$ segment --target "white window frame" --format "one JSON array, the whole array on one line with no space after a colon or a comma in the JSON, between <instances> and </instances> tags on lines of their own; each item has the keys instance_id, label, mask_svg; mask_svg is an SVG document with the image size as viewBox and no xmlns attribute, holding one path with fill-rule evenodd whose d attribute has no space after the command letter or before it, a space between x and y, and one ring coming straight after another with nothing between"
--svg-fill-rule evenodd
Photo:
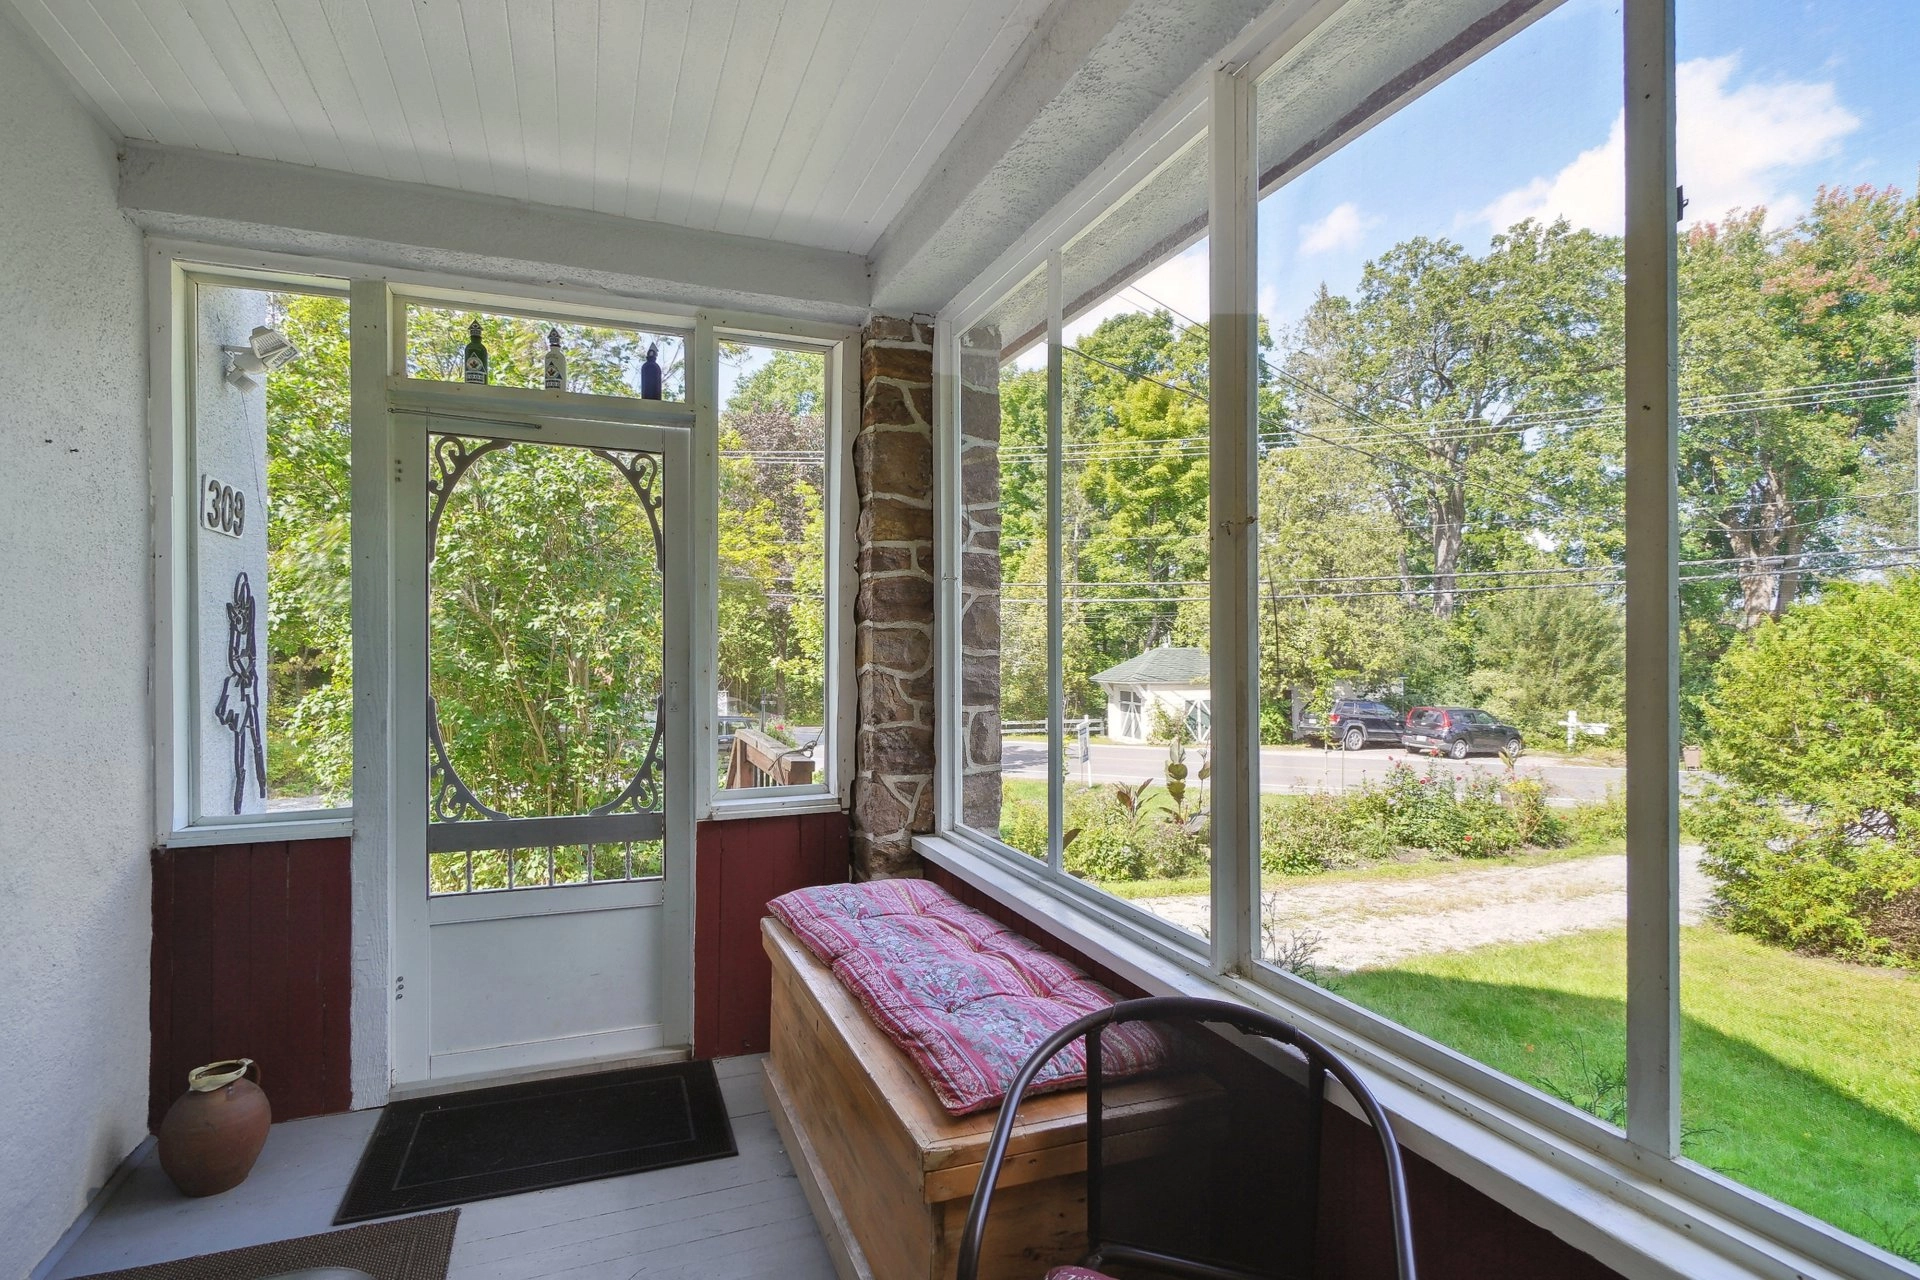
<instances>
[{"instance_id":1,"label":"white window frame","mask_svg":"<svg viewBox=\"0 0 1920 1280\"><path fill-rule=\"evenodd\" d=\"M196 481L193 355L197 341L196 288L203 285L350 298L350 281L342 275L235 261L217 251L203 254L159 245L149 247L148 288L153 339L149 353L149 427L154 520L154 699L155 835L158 843L173 846L340 837L352 834L352 806L239 815L204 815L201 809L196 763L206 724L196 687L197 653L196 601L199 487Z\"/></svg>"},{"instance_id":2,"label":"white window frame","mask_svg":"<svg viewBox=\"0 0 1920 1280\"><path fill-rule=\"evenodd\" d=\"M824 766L817 781L806 786L720 791L715 761L700 751L693 781L697 822L846 808L851 780L856 704L853 605L856 499L851 447L859 425L859 329L748 312L696 308L469 276L388 270L356 261L251 251L212 243L149 237L148 262L150 480L154 513L153 720L156 845L174 847L357 836L372 851L384 823L388 724L381 692L386 678L387 611L377 567L387 561L386 488L373 482L384 466L383 418L389 379L405 375L404 309L410 304L471 307L497 313L669 332L687 337L686 400L661 402L693 432L692 530L697 550L692 607L694 696L704 713L694 727L700 741L715 742L717 683L718 422L716 333L760 344L818 351L825 357L827 389L826 591L828 596ZM352 396L355 673L354 804L348 808L195 819L192 554L199 488L191 482L193 280L245 288L316 292L348 297L354 329ZM569 396L588 402L625 397Z\"/></svg>"},{"instance_id":3,"label":"white window frame","mask_svg":"<svg viewBox=\"0 0 1920 1280\"><path fill-rule=\"evenodd\" d=\"M1920 1269L1679 1155L1677 591L1675 470L1676 406L1674 0L1624 0L1624 100L1627 124L1627 644L1636 679L1628 702L1628 1119L1623 1131L1330 992L1258 961L1258 639L1255 630L1257 153L1253 131L1257 77L1341 5L1280 6L1279 25L1248 32L936 316L937 725L936 834L915 839L919 853L1055 935L1073 937L1090 957L1153 993L1230 995L1299 1023L1372 1069L1406 1144L1628 1276L1843 1276L1912 1280ZM1214 874L1212 942L1206 946L1139 910L1060 873L1057 847L1043 863L964 826L960 820L959 503L960 457L959 338L1037 268L1049 269L1050 490L1059 486L1059 251L1205 124L1211 131L1211 497ZM1060 666L1055 652L1050 670L1051 810L1060 808ZM1525 29L1534 9L1489 44Z\"/></svg>"},{"instance_id":4,"label":"white window frame","mask_svg":"<svg viewBox=\"0 0 1920 1280\"><path fill-rule=\"evenodd\" d=\"M702 498L695 583L697 633L706 641L696 653L695 679L700 698L695 733L699 761L695 795L704 798L702 818L729 819L846 809L852 780L857 688L854 669L857 493L853 470L853 443L860 426L860 331L848 327L707 309L696 315L697 386L690 368L689 385L695 416L694 484ZM718 763L718 548L719 440L718 344L722 339L821 354L825 373L826 485L823 501L826 533L824 591L827 603L823 701L823 766L820 777L805 785L731 789L720 786Z\"/></svg>"}]
</instances>

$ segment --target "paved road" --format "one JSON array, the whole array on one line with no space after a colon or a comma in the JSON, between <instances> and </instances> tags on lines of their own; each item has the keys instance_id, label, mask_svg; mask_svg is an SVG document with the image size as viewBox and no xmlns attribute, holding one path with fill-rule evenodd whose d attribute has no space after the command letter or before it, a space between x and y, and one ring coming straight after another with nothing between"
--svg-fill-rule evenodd
<instances>
[{"instance_id":1,"label":"paved road","mask_svg":"<svg viewBox=\"0 0 1920 1280\"><path fill-rule=\"evenodd\" d=\"M1268 792L1339 791L1368 779L1382 779L1397 761L1425 768L1429 758L1409 755L1394 747L1371 748L1358 752L1328 751L1315 747L1264 747L1261 752L1261 789ZM1165 746L1092 745L1090 769L1075 758L1076 746L1069 740L1067 774L1069 781L1134 782L1161 777L1167 755ZM1549 783L1556 797L1579 801L1603 800L1609 787L1624 787L1624 770L1618 767L1568 764L1523 758L1519 768L1523 776L1539 776ZM1002 745L1006 777L1046 779L1047 749L1045 743L1007 738ZM1441 767L1462 772L1500 773L1504 767L1497 757L1475 757L1462 762L1441 761Z\"/></svg>"}]
</instances>

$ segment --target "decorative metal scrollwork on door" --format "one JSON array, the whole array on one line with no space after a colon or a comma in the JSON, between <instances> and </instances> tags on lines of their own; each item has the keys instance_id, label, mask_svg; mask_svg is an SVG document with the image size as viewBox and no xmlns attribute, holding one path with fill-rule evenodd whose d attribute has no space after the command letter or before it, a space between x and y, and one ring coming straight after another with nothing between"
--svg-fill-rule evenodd
<instances>
[{"instance_id":1,"label":"decorative metal scrollwork on door","mask_svg":"<svg viewBox=\"0 0 1920 1280\"><path fill-rule=\"evenodd\" d=\"M509 815L483 802L464 779L447 748L436 698L428 694L430 817L434 823L516 821ZM502 440L472 440L453 435L431 437L432 468L428 480L427 557L430 567L439 553L442 519L455 488L481 458L515 443ZM648 519L655 572L664 573L665 557L661 458L641 450L591 448L582 450L610 464L628 484ZM652 698L652 726L638 767L613 798L587 811L586 817L658 814L663 806L662 763L662 695Z\"/></svg>"}]
</instances>

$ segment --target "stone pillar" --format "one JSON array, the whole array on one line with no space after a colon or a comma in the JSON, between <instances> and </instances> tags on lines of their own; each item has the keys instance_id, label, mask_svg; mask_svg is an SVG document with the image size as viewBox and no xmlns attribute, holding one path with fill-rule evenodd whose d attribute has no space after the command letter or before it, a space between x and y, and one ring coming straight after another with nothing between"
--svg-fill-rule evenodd
<instances>
[{"instance_id":1,"label":"stone pillar","mask_svg":"<svg viewBox=\"0 0 1920 1280\"><path fill-rule=\"evenodd\" d=\"M961 478L960 637L965 757L962 770L961 819L970 829L997 835L1002 805L1000 480L998 455L1001 419L999 384L1001 344L998 326L981 325L963 335L960 346L961 419Z\"/></svg>"},{"instance_id":2,"label":"stone pillar","mask_svg":"<svg viewBox=\"0 0 1920 1280\"><path fill-rule=\"evenodd\" d=\"M858 880L920 874L920 862L911 849L911 836L933 830L934 708L933 638L934 594L932 327L914 321L876 317L862 337L862 423L853 450L860 511L857 535L858 592L855 606L858 719L852 799L853 857Z\"/></svg>"}]
</instances>

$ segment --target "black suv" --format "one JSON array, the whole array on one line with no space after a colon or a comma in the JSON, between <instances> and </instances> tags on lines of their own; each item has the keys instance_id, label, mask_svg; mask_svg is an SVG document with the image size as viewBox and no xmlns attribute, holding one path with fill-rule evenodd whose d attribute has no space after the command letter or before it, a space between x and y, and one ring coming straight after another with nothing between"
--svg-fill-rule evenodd
<instances>
[{"instance_id":1,"label":"black suv","mask_svg":"<svg viewBox=\"0 0 1920 1280\"><path fill-rule=\"evenodd\" d=\"M1338 699L1326 717L1326 737L1329 742L1337 740L1349 751L1358 751L1369 745L1401 743L1403 735L1403 722L1400 714L1381 702L1359 699Z\"/></svg>"},{"instance_id":2,"label":"black suv","mask_svg":"<svg viewBox=\"0 0 1920 1280\"><path fill-rule=\"evenodd\" d=\"M1498 722L1484 710L1453 707L1416 707L1408 713L1402 740L1406 750L1445 754L1454 759L1463 759L1476 750L1518 756L1525 746L1520 732L1512 726Z\"/></svg>"}]
</instances>

